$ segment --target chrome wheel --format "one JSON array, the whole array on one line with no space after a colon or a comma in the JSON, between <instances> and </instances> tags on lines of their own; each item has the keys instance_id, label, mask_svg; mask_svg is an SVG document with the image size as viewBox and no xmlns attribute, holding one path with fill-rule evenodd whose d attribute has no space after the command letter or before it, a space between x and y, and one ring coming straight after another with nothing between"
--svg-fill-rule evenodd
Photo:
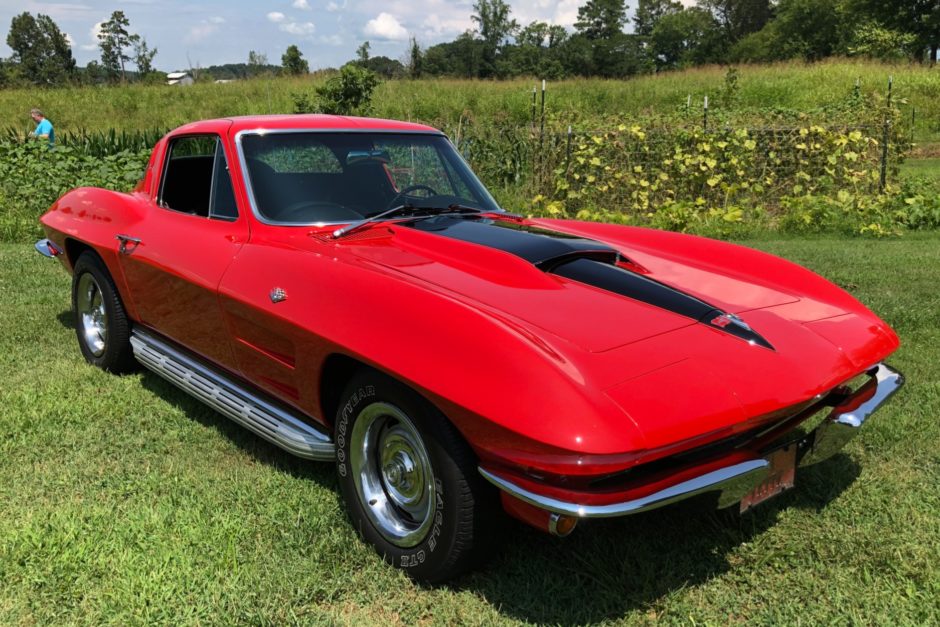
<instances>
[{"instance_id":1,"label":"chrome wheel","mask_svg":"<svg viewBox=\"0 0 940 627\"><path fill-rule=\"evenodd\" d=\"M76 307L79 319L81 336L87 348L94 357L100 357L106 350L108 335L108 319L100 286L90 272L85 272L79 279L76 294Z\"/></svg>"},{"instance_id":2,"label":"chrome wheel","mask_svg":"<svg viewBox=\"0 0 940 627\"><path fill-rule=\"evenodd\" d=\"M349 444L349 459L356 491L366 514L378 532L390 543L403 548L413 547L424 539L433 522L436 509L433 471L427 451L416 427L404 412L389 403L375 402L364 407L354 422Z\"/></svg>"}]
</instances>

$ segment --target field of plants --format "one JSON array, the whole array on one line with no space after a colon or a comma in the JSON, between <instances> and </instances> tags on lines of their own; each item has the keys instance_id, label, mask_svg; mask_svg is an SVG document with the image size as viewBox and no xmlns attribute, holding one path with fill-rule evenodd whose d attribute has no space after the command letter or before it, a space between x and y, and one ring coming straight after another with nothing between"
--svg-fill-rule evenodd
<instances>
[{"instance_id":1,"label":"field of plants","mask_svg":"<svg viewBox=\"0 0 940 627\"><path fill-rule=\"evenodd\" d=\"M915 150L932 154L940 140L940 73L920 66L833 61L814 65L793 63L759 67L698 69L625 81L571 80L548 85L544 106L533 81L483 82L453 80L391 81L380 85L371 103L374 116L423 121L447 132L506 209L527 213L633 223L725 237L768 230L831 231L884 236L913 228L940 226L940 186L930 172L904 162ZM168 129L187 121L209 117L291 111L292 103L319 85L323 78L261 79L225 84L199 84L182 90L153 85L0 92L0 125L6 123L5 139L0 139L0 241L22 241L35 236L37 215L64 191L79 184L129 189L143 170L151 144ZM60 145L52 152L22 143L24 113L37 104L55 121Z\"/></svg>"},{"instance_id":2,"label":"field of plants","mask_svg":"<svg viewBox=\"0 0 940 627\"><path fill-rule=\"evenodd\" d=\"M683 112L691 95L690 116L700 120L703 97L709 96L712 114L736 120L765 121L769 113L788 113L818 116L835 112L853 91L857 80L863 97L883 98L889 77L894 77L894 97L908 102L905 119L910 117L910 106L916 107L917 136L923 140L940 141L940 72L926 66L902 64L894 65L856 60L833 60L809 65L797 62L739 67L734 87L728 87L727 68L714 66L640 77L628 80L576 79L548 83L547 108L560 116L561 124L574 123L576 130L591 130L598 119L614 116L625 122L650 116ZM29 129L29 107L40 106L61 131L83 129L96 131L168 128L197 119L224 116L292 112L294 94L310 91L325 78L295 78L283 77L218 84L198 84L186 89L168 90L165 86L132 84L118 89L104 87L10 90L0 90L0 128ZM401 80L387 81L378 87L372 103L375 116L418 121L443 126L456 126L460 120L481 124L507 120L523 125L531 120L531 92L536 80L476 81L453 79L430 79L417 81Z\"/></svg>"},{"instance_id":3,"label":"field of plants","mask_svg":"<svg viewBox=\"0 0 940 627\"><path fill-rule=\"evenodd\" d=\"M940 144L940 73L927 67L851 61L833 61L811 65L796 63L736 68L708 67L623 81L584 79L548 84L544 104L534 81L483 82L454 80L390 81L378 86L370 110L376 116L426 122L446 131L505 208L518 212L640 224L725 237L769 230L830 231L885 236L908 229L940 227L940 185L930 171L904 160L932 156ZM310 93L323 79L283 77L170 89L162 85L0 91L0 197L0 241L24 241L36 235L36 218L61 192L80 184L130 189L144 168L150 145L168 129L190 120L221 116L290 112L298 98ZM22 142L30 107L41 106L55 123L59 140L55 151Z\"/></svg>"}]
</instances>

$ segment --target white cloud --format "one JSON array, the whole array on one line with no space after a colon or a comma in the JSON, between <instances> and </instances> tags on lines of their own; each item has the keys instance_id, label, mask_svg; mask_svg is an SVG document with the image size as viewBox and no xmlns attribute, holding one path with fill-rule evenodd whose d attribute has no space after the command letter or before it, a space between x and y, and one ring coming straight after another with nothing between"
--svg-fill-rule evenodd
<instances>
[{"instance_id":1,"label":"white cloud","mask_svg":"<svg viewBox=\"0 0 940 627\"><path fill-rule=\"evenodd\" d=\"M64 32L66 33L63 33L65 39L70 48L74 47L74 40L72 36L68 32Z\"/></svg>"},{"instance_id":2,"label":"white cloud","mask_svg":"<svg viewBox=\"0 0 940 627\"><path fill-rule=\"evenodd\" d=\"M315 32L316 28L314 23L310 21L299 22L281 12L274 11L266 14L267 20L277 25L280 31L296 36L303 37L309 37Z\"/></svg>"},{"instance_id":3,"label":"white cloud","mask_svg":"<svg viewBox=\"0 0 940 627\"><path fill-rule=\"evenodd\" d=\"M301 10L312 10L308 0L295 0L292 4L293 8Z\"/></svg>"},{"instance_id":4,"label":"white cloud","mask_svg":"<svg viewBox=\"0 0 940 627\"><path fill-rule=\"evenodd\" d=\"M408 32L394 16L385 12L381 12L377 17L367 22L363 31L366 35L380 39L394 41L405 41L408 37Z\"/></svg>"},{"instance_id":5,"label":"white cloud","mask_svg":"<svg viewBox=\"0 0 940 627\"><path fill-rule=\"evenodd\" d=\"M577 17L579 6L582 0L563 0L557 4L551 21L555 24L570 27L577 21Z\"/></svg>"},{"instance_id":6,"label":"white cloud","mask_svg":"<svg viewBox=\"0 0 940 627\"><path fill-rule=\"evenodd\" d=\"M329 36L321 36L319 39L320 42L331 46L339 46L343 45L344 41L343 37L338 34L334 34Z\"/></svg>"},{"instance_id":7,"label":"white cloud","mask_svg":"<svg viewBox=\"0 0 940 627\"><path fill-rule=\"evenodd\" d=\"M315 31L315 23L307 21L302 23L298 22L290 22L280 25L279 28L283 31L296 36L307 36L313 34Z\"/></svg>"},{"instance_id":8,"label":"white cloud","mask_svg":"<svg viewBox=\"0 0 940 627\"><path fill-rule=\"evenodd\" d=\"M340 4L335 1L331 0L326 6L326 10L330 12L334 12L342 10L346 8L347 4L347 0L343 0L342 4Z\"/></svg>"},{"instance_id":9,"label":"white cloud","mask_svg":"<svg viewBox=\"0 0 940 627\"><path fill-rule=\"evenodd\" d=\"M205 40L218 31L218 23L213 23L212 20L205 20L200 23L190 26L187 34L184 38L184 43L198 43Z\"/></svg>"},{"instance_id":10,"label":"white cloud","mask_svg":"<svg viewBox=\"0 0 940 627\"><path fill-rule=\"evenodd\" d=\"M214 17L210 17L208 21L213 24L222 24L226 22L225 18L220 16L212 16Z\"/></svg>"},{"instance_id":11,"label":"white cloud","mask_svg":"<svg viewBox=\"0 0 940 627\"><path fill-rule=\"evenodd\" d=\"M80 49L89 51L98 49L99 44L99 40L98 38L105 20L101 20L93 25L89 32L89 36L92 43L80 45Z\"/></svg>"},{"instance_id":12,"label":"white cloud","mask_svg":"<svg viewBox=\"0 0 940 627\"><path fill-rule=\"evenodd\" d=\"M469 14L465 16L442 19L436 14L431 14L426 17L422 23L425 37L434 38L438 38L445 35L451 36L460 34L473 27L473 23Z\"/></svg>"}]
</instances>

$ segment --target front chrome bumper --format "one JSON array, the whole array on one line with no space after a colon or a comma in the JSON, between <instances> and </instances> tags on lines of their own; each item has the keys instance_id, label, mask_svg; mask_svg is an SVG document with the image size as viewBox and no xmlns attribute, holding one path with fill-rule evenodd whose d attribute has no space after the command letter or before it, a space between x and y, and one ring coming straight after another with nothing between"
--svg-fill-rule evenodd
<instances>
[{"instance_id":1,"label":"front chrome bumper","mask_svg":"<svg viewBox=\"0 0 940 627\"><path fill-rule=\"evenodd\" d=\"M882 363L872 368L869 372L871 380L860 388L857 393L838 406L836 406L824 422L817 427L811 435L812 441L799 463L800 466L808 466L827 459L843 448L847 442L857 435L860 429L870 416L890 398L905 382L903 375ZM874 384L874 393L864 401L858 401L868 386Z\"/></svg>"},{"instance_id":2,"label":"front chrome bumper","mask_svg":"<svg viewBox=\"0 0 940 627\"><path fill-rule=\"evenodd\" d=\"M35 250L44 256L49 258L53 258L61 254L62 252L52 241L47 238L38 240L35 244Z\"/></svg>"},{"instance_id":3,"label":"front chrome bumper","mask_svg":"<svg viewBox=\"0 0 940 627\"><path fill-rule=\"evenodd\" d=\"M585 518L617 517L650 510L704 493L718 493L718 507L727 507L737 502L765 480L771 467L768 460L760 458L734 464L701 475L639 498L603 505L585 505L574 502L563 501L535 493L481 467L479 471L483 477L510 495L532 505L554 513ZM827 459L844 447L858 432L867 419L903 385L905 377L882 362L869 370L870 379L850 397L838 405L816 429L797 443L803 453L798 462L799 466L807 466Z\"/></svg>"}]
</instances>

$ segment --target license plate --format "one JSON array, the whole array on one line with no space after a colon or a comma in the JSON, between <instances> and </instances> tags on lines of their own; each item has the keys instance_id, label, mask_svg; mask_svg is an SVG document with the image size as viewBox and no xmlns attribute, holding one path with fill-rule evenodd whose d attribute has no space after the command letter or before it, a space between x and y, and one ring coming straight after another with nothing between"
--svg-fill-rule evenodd
<instances>
[{"instance_id":1,"label":"license plate","mask_svg":"<svg viewBox=\"0 0 940 627\"><path fill-rule=\"evenodd\" d=\"M779 449L771 454L766 459L770 462L769 473L766 479L743 498L740 503L740 512L742 513L759 504L793 487L795 480L796 445L793 444L785 448Z\"/></svg>"}]
</instances>

